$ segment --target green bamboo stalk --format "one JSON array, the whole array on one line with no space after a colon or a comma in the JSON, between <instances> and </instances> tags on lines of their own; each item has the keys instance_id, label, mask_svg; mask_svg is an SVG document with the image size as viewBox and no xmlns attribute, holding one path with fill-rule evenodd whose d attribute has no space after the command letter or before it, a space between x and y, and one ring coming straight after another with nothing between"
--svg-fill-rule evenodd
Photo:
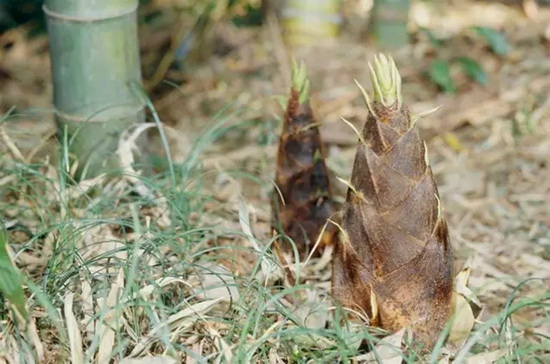
<instances>
[{"instance_id":1,"label":"green bamboo stalk","mask_svg":"<svg viewBox=\"0 0 550 364\"><path fill-rule=\"evenodd\" d=\"M286 43L291 46L317 44L336 39L339 33L342 18L340 13L341 9L341 0L284 0L282 10L282 25L284 32Z\"/></svg>"},{"instance_id":2,"label":"green bamboo stalk","mask_svg":"<svg viewBox=\"0 0 550 364\"><path fill-rule=\"evenodd\" d=\"M60 140L69 140L68 150L71 156L78 160L77 178L92 177L111 167L116 167L115 152L121 132L134 124L144 121L144 113L143 104L133 90L141 81L141 75L137 33L137 15L138 0L46 0L43 8L47 17L54 91L54 103L56 110L56 118Z\"/></svg>"},{"instance_id":3,"label":"green bamboo stalk","mask_svg":"<svg viewBox=\"0 0 550 364\"><path fill-rule=\"evenodd\" d=\"M407 26L411 0L375 0L372 12L370 26L370 35L378 45L384 48L398 48L404 46L409 43L409 38Z\"/></svg>"}]
</instances>

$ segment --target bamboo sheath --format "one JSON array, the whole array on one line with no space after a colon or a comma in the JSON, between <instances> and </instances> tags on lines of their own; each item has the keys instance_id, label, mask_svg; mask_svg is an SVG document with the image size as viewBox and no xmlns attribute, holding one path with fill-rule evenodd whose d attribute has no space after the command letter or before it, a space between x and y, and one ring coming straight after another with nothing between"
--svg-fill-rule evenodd
<instances>
[{"instance_id":1,"label":"bamboo sheath","mask_svg":"<svg viewBox=\"0 0 550 364\"><path fill-rule=\"evenodd\" d=\"M374 93L372 99L358 83L369 113L362 132L358 134L359 142L351 175L342 222L341 243L336 245L333 267L333 294L343 305L367 314L372 325L394 332L406 327L411 327L415 337L426 348L433 348L450 315L453 284L452 269L452 248L436 185L429 162L426 144L421 138L416 122L417 118L410 113L401 95L401 78L392 58L380 55L369 66Z\"/></svg>"},{"instance_id":2,"label":"bamboo sheath","mask_svg":"<svg viewBox=\"0 0 550 364\"><path fill-rule=\"evenodd\" d=\"M117 166L113 157L121 133L133 124L144 121L143 105L135 91L141 82L141 75L137 34L137 0L46 0L43 8L47 18L49 36L56 119L60 136L66 136L69 141L69 153L79 161L77 177L91 176L96 175L106 168Z\"/></svg>"}]
</instances>

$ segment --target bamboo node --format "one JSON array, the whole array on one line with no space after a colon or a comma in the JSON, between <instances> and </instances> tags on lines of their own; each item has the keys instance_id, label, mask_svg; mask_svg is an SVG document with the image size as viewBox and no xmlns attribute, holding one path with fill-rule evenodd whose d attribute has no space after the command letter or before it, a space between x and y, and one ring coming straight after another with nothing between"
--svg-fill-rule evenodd
<instances>
[{"instance_id":1,"label":"bamboo node","mask_svg":"<svg viewBox=\"0 0 550 364\"><path fill-rule=\"evenodd\" d=\"M89 23L97 22L106 20L128 16L133 14L137 11L139 4L137 1L132 7L127 10L112 14L104 16L78 16L63 14L48 8L45 3L42 7L45 14L50 18L58 20L70 22Z\"/></svg>"}]
</instances>

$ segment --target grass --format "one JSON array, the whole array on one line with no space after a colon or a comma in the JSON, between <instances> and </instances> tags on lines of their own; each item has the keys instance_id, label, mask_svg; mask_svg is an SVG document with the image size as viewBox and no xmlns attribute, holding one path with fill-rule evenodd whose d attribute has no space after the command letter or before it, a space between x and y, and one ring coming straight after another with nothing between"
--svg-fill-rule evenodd
<instances>
[{"instance_id":1,"label":"grass","mask_svg":"<svg viewBox=\"0 0 550 364\"><path fill-rule=\"evenodd\" d=\"M124 358L163 355L178 361L232 363L388 362L392 358L408 363L419 362L437 363L443 358L455 358L455 362L483 362L481 355L491 356L500 362L543 362L550 357L550 339L543 329L550 327L550 296L546 291L534 298L527 294L532 287L547 287L548 282L526 281L514 290L500 312L482 315L464 345L454 348L445 344L430 354L417 352L404 332L391 336L361 324L357 314L342 311L329 298L330 255L305 263L294 261L289 266L300 278L294 286L289 285L271 249L272 238L257 200L247 201L241 196L232 202L218 202L212 189L213 172L205 170L201 163L203 152L227 132L248 124L235 122L239 115L222 116L223 110L196 142L185 162L180 165L169 164L168 172L146 177L136 173L131 164L123 170L111 171L98 178L73 184L67 165L53 166L47 162L36 164L22 163L6 152L0 157L1 217L7 225L15 262L23 274L31 319L26 327L7 309L2 310L0 325L0 361L28 363L91 362L124 362ZM237 171L233 174L257 184L264 190L270 189L270 176L252 175ZM531 320L516 321L525 312ZM387 348L392 341L398 348Z\"/></svg>"}]
</instances>

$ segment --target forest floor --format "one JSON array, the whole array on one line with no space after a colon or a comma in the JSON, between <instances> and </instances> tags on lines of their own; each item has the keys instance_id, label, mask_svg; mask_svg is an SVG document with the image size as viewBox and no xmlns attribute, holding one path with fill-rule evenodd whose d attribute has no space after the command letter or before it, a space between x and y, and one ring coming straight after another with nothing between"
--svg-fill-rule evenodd
<instances>
[{"instance_id":1,"label":"forest floor","mask_svg":"<svg viewBox=\"0 0 550 364\"><path fill-rule=\"evenodd\" d=\"M300 263L289 256L289 269L300 279L290 287L269 248L271 243L269 196L273 187L274 163L281 113L275 97L287 94L290 65L275 23L260 31L221 25L215 29L230 53L211 57L180 72L171 69L164 77L172 82L157 82L153 76L173 32L167 25L141 31L143 71L148 93L165 127L174 164L165 162L166 154L154 130L149 131L158 175L131 177L132 141L125 140L118 151L129 167L126 177L101 177L72 186L58 167L47 42L46 36L29 37L25 27L0 34L0 109L5 115L13 105L17 108L2 121L0 151L1 217L7 225L15 263L30 279L28 287L33 326L25 334L7 317L0 324L0 362L29 362L33 352L44 362L116 359L162 354L183 362L334 362L345 359L376 363L374 352L359 344L366 338L378 343L374 329L367 331L357 322L341 327L329 296L332 253ZM465 2L430 16L421 4L414 9L415 22L449 39L436 49L425 34L417 31L412 45L393 54L403 79L404 100L414 114L440 106L438 111L419 121L450 230L457 272L467 266L470 273L468 285L479 301L474 329L463 345L445 345L430 356L416 357L413 351L394 352L378 346L378 359L391 363L422 361L443 363L455 360L471 363L550 361L550 97L550 11L542 7L535 19L527 19L519 10L493 3ZM369 85L367 64L376 51L348 35L335 44L300 49L291 55L305 60L312 83L312 103L329 153L328 164L335 176L348 179L357 143L355 133L339 120L342 116L360 128L367 114L353 80ZM430 62L437 57L449 59L469 56L481 63L489 80L484 87L468 79L457 66L451 68L458 92L443 94L426 76ZM502 57L492 53L471 28L474 24L504 29L511 51ZM343 202L346 186L335 180L332 186L338 199ZM400 347L405 340L402 332L385 340Z\"/></svg>"}]
</instances>

